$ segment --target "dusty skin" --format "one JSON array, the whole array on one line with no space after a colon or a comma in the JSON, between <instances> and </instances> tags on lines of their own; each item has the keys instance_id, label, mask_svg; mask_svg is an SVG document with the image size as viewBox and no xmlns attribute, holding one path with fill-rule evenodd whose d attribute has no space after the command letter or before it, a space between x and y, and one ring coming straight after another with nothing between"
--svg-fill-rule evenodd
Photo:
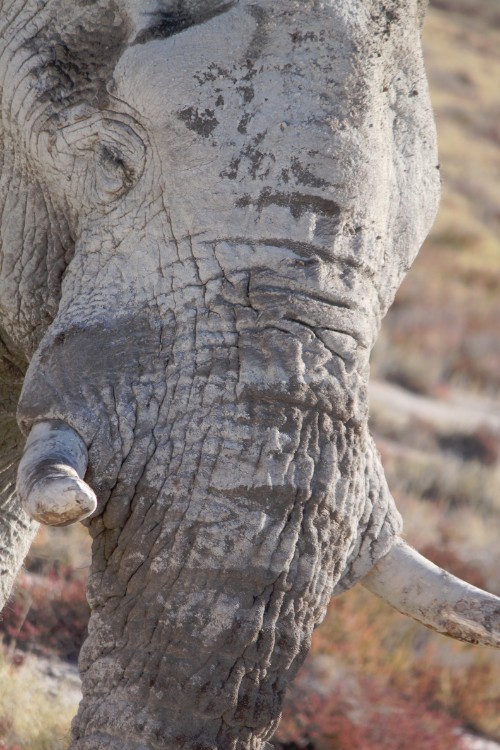
<instances>
[{"instance_id":1,"label":"dusty skin","mask_svg":"<svg viewBox=\"0 0 500 750\"><path fill-rule=\"evenodd\" d=\"M2 91L1 253L0 257L2 473L1 587L4 600L36 530L15 493L15 477L25 437L28 441L18 474L18 495L32 516L59 525L84 516L94 541L88 594L93 613L80 660L84 695L72 730L71 750L262 750L278 723L285 689L306 656L313 628L322 620L329 598L359 581L409 615L457 638L499 646L500 601L433 567L401 541L401 523L367 427L368 359L383 317L433 221L439 190L435 134L420 50L423 4L414 0L325 0L179 0L124 1L10 0L0 4L0 76Z\"/></svg>"}]
</instances>

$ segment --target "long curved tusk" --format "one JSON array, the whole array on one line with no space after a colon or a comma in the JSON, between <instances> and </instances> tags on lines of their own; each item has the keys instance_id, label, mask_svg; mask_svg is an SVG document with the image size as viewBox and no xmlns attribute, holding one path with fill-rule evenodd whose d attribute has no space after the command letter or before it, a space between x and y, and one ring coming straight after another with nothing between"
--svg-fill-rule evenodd
<instances>
[{"instance_id":1,"label":"long curved tusk","mask_svg":"<svg viewBox=\"0 0 500 750\"><path fill-rule=\"evenodd\" d=\"M80 436L67 424L58 420L48 420L34 425L28 437L22 459L19 466L17 480L17 492L26 512L39 522L53 526L65 526L87 517L96 509L97 500L93 491L82 479L87 468L88 456L86 445Z\"/></svg>"},{"instance_id":2,"label":"long curved tusk","mask_svg":"<svg viewBox=\"0 0 500 750\"><path fill-rule=\"evenodd\" d=\"M398 540L386 556L382 558L362 581L363 585L400 612L411 617L430 628L456 639L478 644L500 647L500 598L475 587L441 569L414 550L402 540Z\"/></svg>"}]
</instances>

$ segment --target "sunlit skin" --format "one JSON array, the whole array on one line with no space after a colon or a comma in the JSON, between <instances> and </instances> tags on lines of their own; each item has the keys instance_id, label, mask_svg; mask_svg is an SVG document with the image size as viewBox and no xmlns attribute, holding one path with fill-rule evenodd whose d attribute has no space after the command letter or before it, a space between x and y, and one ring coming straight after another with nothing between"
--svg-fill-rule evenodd
<instances>
[{"instance_id":1,"label":"sunlit skin","mask_svg":"<svg viewBox=\"0 0 500 750\"><path fill-rule=\"evenodd\" d=\"M434 129L420 53L421 7L412 0L382 8L375 2L195 2L113 6L50 0L43 8L18 1L3 57L7 197L0 287L4 326L14 349L30 361L17 411L18 423L28 440L18 476L18 492L27 511L56 526L85 516L95 544L88 593L92 613L80 660L84 697L73 725L71 750L261 750L276 728L286 687L305 658L313 629L323 619L330 597L360 580L399 609L455 637L498 644L498 600L437 570L400 540L401 522L367 426L368 359L383 316L434 218L439 189Z\"/></svg>"}]
</instances>

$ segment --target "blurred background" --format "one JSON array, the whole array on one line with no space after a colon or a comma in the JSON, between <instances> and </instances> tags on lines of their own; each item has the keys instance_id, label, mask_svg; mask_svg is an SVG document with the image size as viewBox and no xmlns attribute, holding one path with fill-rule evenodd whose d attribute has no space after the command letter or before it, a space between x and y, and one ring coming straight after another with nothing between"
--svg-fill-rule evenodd
<instances>
[{"instance_id":1,"label":"blurred background","mask_svg":"<svg viewBox=\"0 0 500 750\"><path fill-rule=\"evenodd\" d=\"M438 130L443 193L438 219L387 316L372 360L371 423L390 485L404 519L407 540L435 562L476 585L500 594L500 0L433 0L424 29L425 56ZM275 745L280 750L500 750L500 651L456 643L405 619L359 586L332 601L327 618L316 633L310 655L290 693ZM0 750L63 750L79 694L76 662L88 618L85 588L90 552L86 530L79 526L62 530L42 528L0 624Z\"/></svg>"}]
</instances>

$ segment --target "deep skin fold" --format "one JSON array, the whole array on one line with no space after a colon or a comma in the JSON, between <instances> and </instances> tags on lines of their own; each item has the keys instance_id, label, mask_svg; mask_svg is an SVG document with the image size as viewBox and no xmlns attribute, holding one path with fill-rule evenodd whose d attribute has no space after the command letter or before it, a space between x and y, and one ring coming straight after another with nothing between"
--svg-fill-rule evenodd
<instances>
[{"instance_id":1,"label":"deep skin fold","mask_svg":"<svg viewBox=\"0 0 500 750\"><path fill-rule=\"evenodd\" d=\"M178 16L203 20L172 33L171 25L153 25L173 11L169 5L52 2L42 9L25 1L9 5L2 62L5 163L2 198L4 206L1 288L3 325L20 357L31 361L17 416L24 431L42 419L62 419L81 435L90 449L87 479L98 495L99 509L88 525L94 539L89 591L92 615L81 659L84 698L73 726L72 750L116 748L261 748L276 726L285 689L306 655L312 630L322 619L330 596L354 584L389 550L401 527L366 425L368 360L382 317L430 225L438 193L434 134L419 49L419 10L416 3L380 3L241 2L221 12L220 3L188 3ZM15 209L9 202L12 185L20 196ZM34 231L23 213L34 215Z\"/></svg>"}]
</instances>

